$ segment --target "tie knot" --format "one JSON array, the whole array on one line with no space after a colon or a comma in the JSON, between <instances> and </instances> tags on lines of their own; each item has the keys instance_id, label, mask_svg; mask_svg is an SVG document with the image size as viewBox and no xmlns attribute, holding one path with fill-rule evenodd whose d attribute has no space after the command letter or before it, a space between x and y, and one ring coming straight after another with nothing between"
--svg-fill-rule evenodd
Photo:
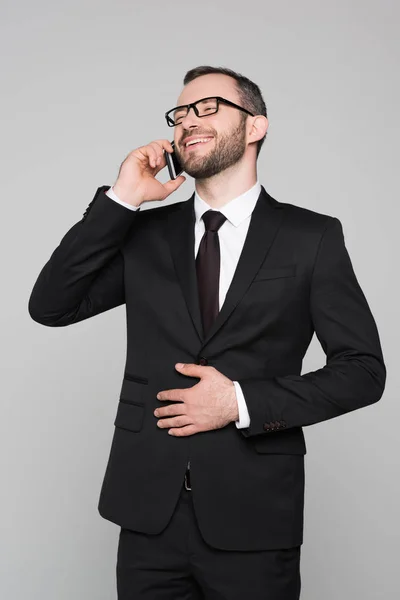
<instances>
[{"instance_id":1,"label":"tie knot","mask_svg":"<svg viewBox=\"0 0 400 600\"><path fill-rule=\"evenodd\" d=\"M217 232L226 219L226 216L221 213L221 212L213 210L207 210L202 216L203 220L205 224L206 231L210 231Z\"/></svg>"}]
</instances>

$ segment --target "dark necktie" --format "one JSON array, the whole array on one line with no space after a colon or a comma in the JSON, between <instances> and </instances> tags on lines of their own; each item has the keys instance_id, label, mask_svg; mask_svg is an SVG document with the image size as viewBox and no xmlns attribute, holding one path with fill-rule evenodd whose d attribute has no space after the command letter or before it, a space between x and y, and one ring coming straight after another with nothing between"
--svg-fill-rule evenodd
<instances>
[{"instance_id":1,"label":"dark necktie","mask_svg":"<svg viewBox=\"0 0 400 600\"><path fill-rule=\"evenodd\" d=\"M220 266L220 251L218 230L227 218L220 211L208 210L202 216L206 229L200 243L196 259L196 267L200 307L202 319L204 336L206 336L219 312L219 288Z\"/></svg>"}]
</instances>

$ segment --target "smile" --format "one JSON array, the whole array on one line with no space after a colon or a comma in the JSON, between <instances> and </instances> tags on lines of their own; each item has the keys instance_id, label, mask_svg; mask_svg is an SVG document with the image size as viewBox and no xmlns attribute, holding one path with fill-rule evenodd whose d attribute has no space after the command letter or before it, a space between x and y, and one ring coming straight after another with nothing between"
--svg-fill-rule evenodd
<instances>
[{"instance_id":1,"label":"smile","mask_svg":"<svg viewBox=\"0 0 400 600\"><path fill-rule=\"evenodd\" d=\"M214 138L211 138L207 141L203 142L199 142L193 143L188 146L186 146L184 147L185 151L196 148L200 146L203 146L209 143Z\"/></svg>"}]
</instances>

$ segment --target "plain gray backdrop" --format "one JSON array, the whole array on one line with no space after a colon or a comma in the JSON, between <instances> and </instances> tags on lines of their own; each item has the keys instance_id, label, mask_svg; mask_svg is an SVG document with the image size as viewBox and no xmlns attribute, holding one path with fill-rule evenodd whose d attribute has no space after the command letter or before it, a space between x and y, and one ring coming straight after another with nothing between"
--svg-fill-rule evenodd
<instances>
[{"instance_id":1,"label":"plain gray backdrop","mask_svg":"<svg viewBox=\"0 0 400 600\"><path fill-rule=\"evenodd\" d=\"M97 501L108 456L126 352L125 306L69 327L49 329L34 322L28 314L28 299L36 278L67 230L80 219L99 186L115 183L120 163L131 150L158 138L174 139L163 113L175 105L186 70L202 64L231 67L258 83L266 101L270 125L267 138L258 160L258 178L275 199L339 217L353 265L378 326L388 372L385 394L377 404L304 429L307 443L305 529L301 563L303 600L392 600L399 592L399 373L398 358L399 188L399 7L396 1L286 2L245 1L195 2L77 1L1 3L1 139L2 199L1 240L2 278L1 526L0 597L9 600L115 600L115 567L119 527L98 516ZM303 364L303 373L325 365L325 356L315 336ZM189 175L186 182L166 203L188 199L195 187ZM166 169L158 177L167 181Z\"/></svg>"}]
</instances>

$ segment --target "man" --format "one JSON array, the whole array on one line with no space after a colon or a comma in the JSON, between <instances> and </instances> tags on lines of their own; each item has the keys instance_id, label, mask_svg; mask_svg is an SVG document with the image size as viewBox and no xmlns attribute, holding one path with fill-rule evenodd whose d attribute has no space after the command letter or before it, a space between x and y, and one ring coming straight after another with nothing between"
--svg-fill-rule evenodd
<instances>
[{"instance_id":1,"label":"man","mask_svg":"<svg viewBox=\"0 0 400 600\"><path fill-rule=\"evenodd\" d=\"M184 175L162 184L155 177L166 165L165 153L174 150L166 138L131 151L122 164L114 186L100 186L82 218L67 232L38 276L29 301L29 313L36 322L55 327L73 324L125 303L127 312L127 357L116 415L113 441L99 501L100 515L121 526L117 562L118 599L297 600L300 596L300 548L303 541L304 457L306 450L302 428L377 402L384 391L386 372L377 328L346 251L340 219L273 199L257 179L256 161L268 129L267 111L258 86L232 70L204 66L188 71L176 107L166 113L167 123L174 128L175 149L184 171L195 179L195 191L187 201L141 211L144 202L165 199L185 181ZM300 376L302 361L315 331L327 358L326 366Z\"/></svg>"}]
</instances>

